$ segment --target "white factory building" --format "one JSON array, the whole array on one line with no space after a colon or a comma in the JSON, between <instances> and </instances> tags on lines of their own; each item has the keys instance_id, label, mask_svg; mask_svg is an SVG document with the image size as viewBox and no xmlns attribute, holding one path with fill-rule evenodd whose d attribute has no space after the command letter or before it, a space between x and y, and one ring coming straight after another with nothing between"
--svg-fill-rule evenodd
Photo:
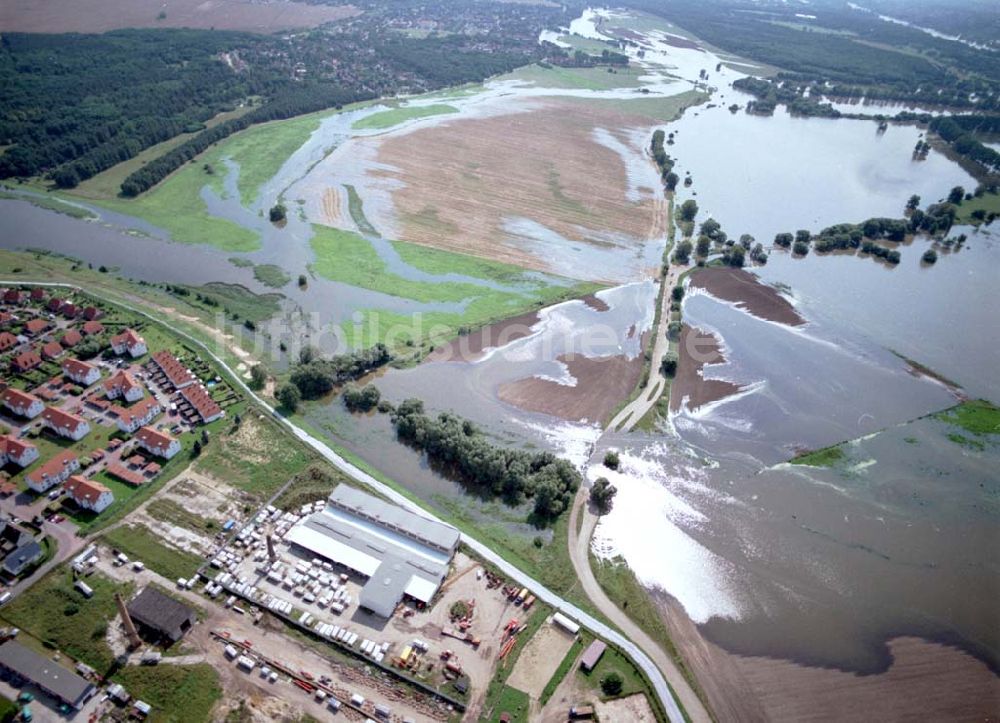
<instances>
[{"instance_id":1,"label":"white factory building","mask_svg":"<svg viewBox=\"0 0 1000 723\"><path fill-rule=\"evenodd\" d=\"M459 542L459 531L449 526L428 519L341 483L331 494L324 509L305 518L289 530L285 538L293 547L347 568L368 578L359 598L361 607L383 617L391 617L396 606L405 596L425 605L430 602L446 576Z\"/></svg>"}]
</instances>

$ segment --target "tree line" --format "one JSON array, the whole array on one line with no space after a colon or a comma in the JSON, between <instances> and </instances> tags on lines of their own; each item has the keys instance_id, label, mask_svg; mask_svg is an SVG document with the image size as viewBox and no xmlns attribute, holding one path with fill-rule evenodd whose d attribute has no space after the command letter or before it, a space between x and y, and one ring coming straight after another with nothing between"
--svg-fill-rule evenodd
<instances>
[{"instance_id":1,"label":"tree line","mask_svg":"<svg viewBox=\"0 0 1000 723\"><path fill-rule=\"evenodd\" d=\"M290 383L297 389L302 399L315 399L331 391L337 386L356 380L390 362L393 357L384 344L378 343L370 348L328 358L321 358L313 347L305 347L300 354L300 360L290 375Z\"/></svg>"},{"instance_id":2,"label":"tree line","mask_svg":"<svg viewBox=\"0 0 1000 723\"><path fill-rule=\"evenodd\" d=\"M1000 115L985 115L981 116L941 116L930 119L929 128L949 144L955 152L979 164L989 173L1000 173L1000 154L979 141L974 133L1000 133Z\"/></svg>"},{"instance_id":3,"label":"tree line","mask_svg":"<svg viewBox=\"0 0 1000 723\"><path fill-rule=\"evenodd\" d=\"M673 172L674 162L670 155L665 152L664 143L666 135L662 128L653 132L650 149L653 157L660 171L662 181L667 191L674 191L679 180L678 175Z\"/></svg>"},{"instance_id":4,"label":"tree line","mask_svg":"<svg viewBox=\"0 0 1000 723\"><path fill-rule=\"evenodd\" d=\"M485 497L502 499L507 505L518 506L529 500L533 501L533 515L536 522L542 524L552 521L571 505L573 497L581 482L581 476L571 463L548 452L531 452L494 445L472 422L445 411L434 418L424 413L424 405L419 399L407 399L392 412L391 419L399 439L425 453L437 468Z\"/></svg>"}]
</instances>

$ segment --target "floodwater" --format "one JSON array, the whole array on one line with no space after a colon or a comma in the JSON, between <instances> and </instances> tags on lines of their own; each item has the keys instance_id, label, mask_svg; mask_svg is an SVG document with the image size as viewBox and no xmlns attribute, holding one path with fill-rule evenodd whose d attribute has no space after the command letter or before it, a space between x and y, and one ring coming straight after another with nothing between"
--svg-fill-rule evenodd
<instances>
[{"instance_id":1,"label":"floodwater","mask_svg":"<svg viewBox=\"0 0 1000 723\"><path fill-rule=\"evenodd\" d=\"M651 328L657 290L653 281L643 281L598 292L596 296L608 306L607 310L598 310L580 300L569 301L541 310L538 322L531 327L531 333L508 343L502 334L488 352L473 361L428 361L414 368L388 371L376 381L383 395L395 403L410 396L422 398L435 409L450 409L486 428L502 431L509 430L512 420L521 420L515 428L524 442L549 446L552 440L545 428L546 421L567 430L575 427L516 409L498 399L500 385L533 377L546 379L571 388L578 383L561 358L579 356L591 359L616 356L633 359L641 353L640 344L641 334Z\"/></svg>"},{"instance_id":2,"label":"floodwater","mask_svg":"<svg viewBox=\"0 0 1000 723\"><path fill-rule=\"evenodd\" d=\"M747 97L731 90L720 95L715 108L696 108L665 128L676 133L676 144L667 150L678 161L674 171L682 176L690 172L694 184L680 189L679 201L693 198L699 204L699 221L713 216L731 238L747 233L768 245L777 233L807 229L814 231L842 222L859 222L871 217L901 217L907 197L917 193L926 205L943 198L953 186L975 187L976 182L967 172L938 152L932 150L925 161L914 161L911 154L922 132L914 126L892 125L882 134L874 122L848 119L794 118L780 107L771 118L732 113L725 107L732 102L744 105Z\"/></svg>"},{"instance_id":3,"label":"floodwater","mask_svg":"<svg viewBox=\"0 0 1000 723\"><path fill-rule=\"evenodd\" d=\"M500 442L554 449L584 467L611 446L624 451L618 473L590 465L589 477L609 476L619 489L614 509L598 526L594 549L603 556L621 554L644 583L676 597L707 636L727 649L867 672L885 668L887 638L907 633L958 644L998 668L997 484L998 447L963 447L948 439L949 427L932 418L909 421L951 405L955 397L940 383L911 375L895 350L964 385L970 394L1000 401L1000 332L989 305L1000 267L996 237L970 231L967 245L926 268L918 261L926 240L904 248L897 268L838 254L796 260L778 251L758 272L764 281L783 285L808 323L794 329L767 322L703 293L685 299L684 320L718 333L727 359L704 373L743 384L743 393L692 412L681 410L656 435L603 435L595 424L574 424L507 406L496 397L500 384L538 376L570 387L577 383L558 356L574 350L588 357L638 354L638 337L651 326L655 289L646 269L658 263L662 239L639 251L613 236L598 250L568 255L566 242L529 219L511 218L507 230L547 254L564 254L571 271L610 265L627 270L621 284L599 294L608 310L570 301L542 311L532 331L470 362L430 361L412 369L387 371L375 380L386 399L422 397L431 411L450 409L477 422ZM697 48L679 47L666 24L645 30L644 64L651 96L676 94L701 82L715 90L710 104L695 108L664 128L677 134L669 151L695 182L679 196L699 201L699 221L714 215L731 237L750 232L765 244L778 232L901 214L905 199L915 193L932 203L955 185L975 185L962 169L933 151L925 162L910 158L920 131L893 124L881 135L870 120L793 119L780 110L770 119L728 112L727 105L748 100L728 86L746 67ZM448 101L459 113L412 121L386 131L354 131L352 124L383 105L329 116L246 208L239 203L236 165L227 162L223 193L206 190L201 198L211 212L259 232L263 248L244 257L298 271L312 260L310 220L321 217L323 188L357 187L368 219L385 239L398 230L389 181L373 158L379 138L457 119L522 112L538 98L558 96L634 99L635 89L600 91L543 88L494 80L481 93ZM223 251L169 242L158 229L98 209L102 222L84 222L4 199L0 245L50 249L148 281L228 281L264 292L249 270L232 265ZM459 486L440 478L415 452L395 443L386 416L349 416L337 400L308 409L310 422L445 510L457 500L483 519L498 519L514 533L529 534L514 510L465 503ZM310 334L372 308L404 313L463 308L458 305L424 304L317 279L303 292L292 283L281 291L303 312L316 314ZM804 468L783 463L797 451L857 438L836 470ZM453 274L431 275L404 263L387 240L367 238L391 272L411 279L497 284ZM623 142L609 133L596 138L619 152L637 191L649 171L641 152L649 133ZM279 232L261 216L281 196L290 209L288 225ZM570 27L583 37L601 37L591 9ZM341 192L338 226L356 231Z\"/></svg>"}]
</instances>

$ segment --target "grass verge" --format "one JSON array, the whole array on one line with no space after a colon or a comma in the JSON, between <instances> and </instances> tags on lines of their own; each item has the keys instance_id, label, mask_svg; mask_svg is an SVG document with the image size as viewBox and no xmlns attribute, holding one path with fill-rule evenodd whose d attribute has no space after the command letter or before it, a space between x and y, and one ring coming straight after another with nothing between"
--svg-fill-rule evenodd
<instances>
[{"instance_id":1,"label":"grass verge","mask_svg":"<svg viewBox=\"0 0 1000 723\"><path fill-rule=\"evenodd\" d=\"M218 676L212 665L202 664L190 665L128 666L119 669L113 676L113 680L123 685L133 697L149 703L154 708L148 719L152 723L186 723L190 721L207 721L213 719L211 713L216 703L223 695Z\"/></svg>"},{"instance_id":2,"label":"grass verge","mask_svg":"<svg viewBox=\"0 0 1000 723\"><path fill-rule=\"evenodd\" d=\"M995 435L1000 434L1000 408L986 400L969 400L936 415L938 419L957 426L970 433L977 435Z\"/></svg>"},{"instance_id":3,"label":"grass verge","mask_svg":"<svg viewBox=\"0 0 1000 723\"><path fill-rule=\"evenodd\" d=\"M99 574L86 577L86 583L93 591L93 597L87 598L74 588L72 575L68 567L61 566L49 573L2 610L0 617L34 637L46 648L60 650L74 659L82 661L102 673L110 668L115 658L105 639L108 622L117 614L113 595L117 591L127 595L128 586L118 584Z\"/></svg>"},{"instance_id":4,"label":"grass verge","mask_svg":"<svg viewBox=\"0 0 1000 723\"><path fill-rule=\"evenodd\" d=\"M202 559L194 554L163 545L148 527L140 525L122 525L104 534L104 542L135 560L143 561L148 568L170 580L190 577L202 563Z\"/></svg>"},{"instance_id":5,"label":"grass verge","mask_svg":"<svg viewBox=\"0 0 1000 723\"><path fill-rule=\"evenodd\" d=\"M574 665L578 657L593 638L588 632L582 630L580 635L575 639L571 647L542 691L539 698L539 704L544 707L551 698L555 691Z\"/></svg>"},{"instance_id":6,"label":"grass verge","mask_svg":"<svg viewBox=\"0 0 1000 723\"><path fill-rule=\"evenodd\" d=\"M409 120L453 113L457 113L458 109L450 105L444 104L435 104L423 106L411 106L399 107L375 113L355 121L352 125L353 130L379 130L389 128Z\"/></svg>"},{"instance_id":7,"label":"grass verge","mask_svg":"<svg viewBox=\"0 0 1000 723\"><path fill-rule=\"evenodd\" d=\"M791 464L812 466L817 467L831 467L844 458L845 454L841 448L837 445L814 451L800 454L790 460Z\"/></svg>"}]
</instances>

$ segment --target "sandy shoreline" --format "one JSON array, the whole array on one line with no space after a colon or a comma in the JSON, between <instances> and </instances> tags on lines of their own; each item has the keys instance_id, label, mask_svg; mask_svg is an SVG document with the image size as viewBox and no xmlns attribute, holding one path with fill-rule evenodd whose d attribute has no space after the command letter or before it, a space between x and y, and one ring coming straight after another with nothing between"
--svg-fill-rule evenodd
<instances>
[{"instance_id":1,"label":"sandy shoreline","mask_svg":"<svg viewBox=\"0 0 1000 723\"><path fill-rule=\"evenodd\" d=\"M708 268L691 275L690 287L702 289L720 299L734 303L753 315L767 320L794 326L805 324L806 320L800 315L793 305L774 288L761 283L756 276L742 269L728 268Z\"/></svg>"},{"instance_id":2,"label":"sandy shoreline","mask_svg":"<svg viewBox=\"0 0 1000 723\"><path fill-rule=\"evenodd\" d=\"M566 386L550 380L533 377L501 385L497 391L498 398L503 402L527 411L543 413L573 421L603 422L632 391L638 382L643 369L643 357L639 356L630 360L623 356L589 358L578 354L570 357L558 357L559 361L565 363L570 373L577 381L576 386Z\"/></svg>"},{"instance_id":3,"label":"sandy shoreline","mask_svg":"<svg viewBox=\"0 0 1000 723\"><path fill-rule=\"evenodd\" d=\"M740 386L731 382L703 378L703 366L725 362L725 358L721 351L721 344L714 334L683 324L679 344L677 372L671 385L670 400L670 408L673 413L679 411L683 403L688 409L693 411L699 407L735 394L741 390Z\"/></svg>"}]
</instances>

